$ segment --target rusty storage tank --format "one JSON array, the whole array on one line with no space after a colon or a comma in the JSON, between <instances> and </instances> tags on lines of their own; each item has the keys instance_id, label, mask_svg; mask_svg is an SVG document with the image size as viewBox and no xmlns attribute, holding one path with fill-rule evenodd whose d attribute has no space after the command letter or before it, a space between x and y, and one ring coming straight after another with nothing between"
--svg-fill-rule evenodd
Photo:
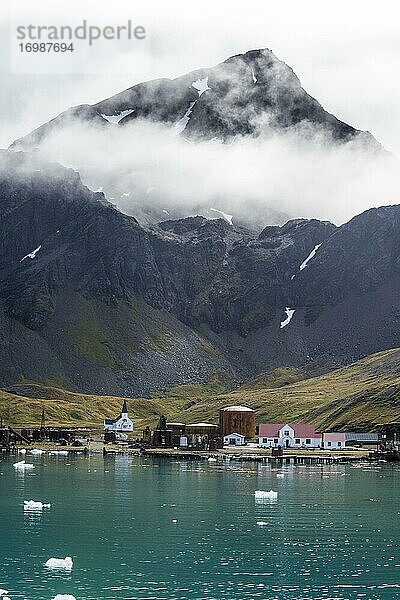
<instances>
[{"instance_id":1,"label":"rusty storage tank","mask_svg":"<svg viewBox=\"0 0 400 600\"><path fill-rule=\"evenodd\" d=\"M244 406L228 406L230 407L221 408L219 413L220 435L223 437L232 433L237 433L245 436L246 439L252 439L255 435L255 414L253 410Z\"/></svg>"}]
</instances>

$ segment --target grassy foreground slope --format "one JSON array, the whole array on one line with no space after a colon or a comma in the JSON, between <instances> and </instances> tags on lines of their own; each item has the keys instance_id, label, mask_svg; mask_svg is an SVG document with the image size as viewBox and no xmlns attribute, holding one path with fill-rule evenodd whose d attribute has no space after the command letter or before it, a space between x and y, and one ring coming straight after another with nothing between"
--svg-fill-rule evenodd
<instances>
[{"instance_id":1,"label":"grassy foreground slope","mask_svg":"<svg viewBox=\"0 0 400 600\"><path fill-rule=\"evenodd\" d=\"M294 421L311 422L321 429L370 429L389 424L400 423L400 349L394 349L372 355L348 366L321 376L295 381L301 376L297 373L268 374L232 392L224 392L222 384L215 382L205 385L188 385L169 389L163 392L155 392L151 399L127 399L129 411L138 429L148 424L154 426L160 414L166 414L169 420L186 422L205 421L217 422L219 408L231 404L244 404L255 409L257 422L277 422ZM118 415L123 399L114 397L96 396L73 393L60 388L36 384L22 384L7 391L0 391L0 414L7 423L18 426L39 425L42 407L46 408L46 425L73 425L101 427L103 418ZM260 387L261 382L268 383L268 387Z\"/></svg>"},{"instance_id":2,"label":"grassy foreground slope","mask_svg":"<svg viewBox=\"0 0 400 600\"><path fill-rule=\"evenodd\" d=\"M278 387L258 388L258 378L254 389L248 384L233 392L214 398L211 403L199 402L190 409L191 420L215 414L218 408L230 404L244 404L253 408L256 412L256 422L284 422L293 421L314 423L320 431L332 429L349 430L356 428L362 430L378 428L384 425L400 423L400 349L394 349L372 355L345 367L320 376L306 379Z\"/></svg>"}]
</instances>

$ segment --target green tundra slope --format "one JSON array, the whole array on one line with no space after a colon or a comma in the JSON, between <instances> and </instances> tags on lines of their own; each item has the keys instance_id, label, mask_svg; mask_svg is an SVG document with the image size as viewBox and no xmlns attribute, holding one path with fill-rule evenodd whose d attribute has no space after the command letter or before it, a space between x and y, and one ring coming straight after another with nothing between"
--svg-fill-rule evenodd
<instances>
[{"instance_id":1,"label":"green tundra slope","mask_svg":"<svg viewBox=\"0 0 400 600\"><path fill-rule=\"evenodd\" d=\"M350 365L317 377L302 379L301 371L292 372L288 369L275 370L233 391L226 391L222 377L216 377L207 385L185 385L153 393L151 399L128 399L128 408L138 430L147 424L154 427L160 414L166 414L169 420L186 422L205 421L217 422L219 408L231 404L244 404L255 409L257 422L273 422L298 421L314 423L320 430L335 429L356 429L365 430L377 428L390 424L400 424L400 349L393 349L372 355ZM16 426L40 424L41 408L45 408L47 425L74 425L101 427L103 418L118 415L123 400L118 397L98 396L73 393L60 388L44 385L24 383L0 392L0 414L6 423Z\"/></svg>"}]
</instances>

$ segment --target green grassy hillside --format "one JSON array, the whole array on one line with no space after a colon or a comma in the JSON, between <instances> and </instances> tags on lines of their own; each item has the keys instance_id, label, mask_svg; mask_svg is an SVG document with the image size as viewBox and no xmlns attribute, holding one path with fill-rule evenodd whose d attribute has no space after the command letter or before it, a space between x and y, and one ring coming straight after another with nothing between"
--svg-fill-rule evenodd
<instances>
[{"instance_id":1,"label":"green grassy hillside","mask_svg":"<svg viewBox=\"0 0 400 600\"><path fill-rule=\"evenodd\" d=\"M225 391L220 380L215 379L208 385L193 385L181 386L154 393L151 399L127 399L129 410L138 430L148 424L154 427L160 414L166 414L169 420L191 422L208 420L217 423L219 408L231 404L244 404L255 409L257 422L272 422L295 421L311 422L321 429L369 429L400 422L400 349L394 349L370 356L353 364L318 377L298 380L301 376L300 372L283 369L263 375L232 392ZM122 404L122 398L86 395L69 392L59 387L29 383L25 383L6 391L0 391L0 414L6 423L16 426L39 425L43 406L45 410L47 425L75 425L101 427L104 417L117 416Z\"/></svg>"}]
</instances>

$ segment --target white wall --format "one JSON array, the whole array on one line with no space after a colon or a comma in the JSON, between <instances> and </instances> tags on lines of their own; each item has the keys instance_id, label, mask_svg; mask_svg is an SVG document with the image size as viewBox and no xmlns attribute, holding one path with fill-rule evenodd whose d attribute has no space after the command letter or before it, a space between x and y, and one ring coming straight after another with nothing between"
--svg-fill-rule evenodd
<instances>
[{"instance_id":1,"label":"white wall","mask_svg":"<svg viewBox=\"0 0 400 600\"><path fill-rule=\"evenodd\" d=\"M245 444L245 438L242 436L234 434L230 434L225 436L224 436L223 440L224 446L231 446L233 445L240 446Z\"/></svg>"},{"instance_id":2,"label":"white wall","mask_svg":"<svg viewBox=\"0 0 400 600\"><path fill-rule=\"evenodd\" d=\"M335 441L327 440L329 441L324 441L324 449L330 450L343 449L345 448L345 441Z\"/></svg>"},{"instance_id":3,"label":"white wall","mask_svg":"<svg viewBox=\"0 0 400 600\"><path fill-rule=\"evenodd\" d=\"M286 447L295 448L316 448L321 446L322 440L321 438L300 438L281 436L277 438L267 438L259 437L259 447L275 447L280 446L284 448ZM290 445L286 446L286 441L288 441ZM307 440L310 440L310 443L307 443ZM277 442L274 440L278 440Z\"/></svg>"},{"instance_id":4,"label":"white wall","mask_svg":"<svg viewBox=\"0 0 400 600\"><path fill-rule=\"evenodd\" d=\"M119 431L132 432L133 430L133 423L130 419L125 417L120 419L114 424L110 425L104 424L104 428L105 430L114 431Z\"/></svg>"}]
</instances>

